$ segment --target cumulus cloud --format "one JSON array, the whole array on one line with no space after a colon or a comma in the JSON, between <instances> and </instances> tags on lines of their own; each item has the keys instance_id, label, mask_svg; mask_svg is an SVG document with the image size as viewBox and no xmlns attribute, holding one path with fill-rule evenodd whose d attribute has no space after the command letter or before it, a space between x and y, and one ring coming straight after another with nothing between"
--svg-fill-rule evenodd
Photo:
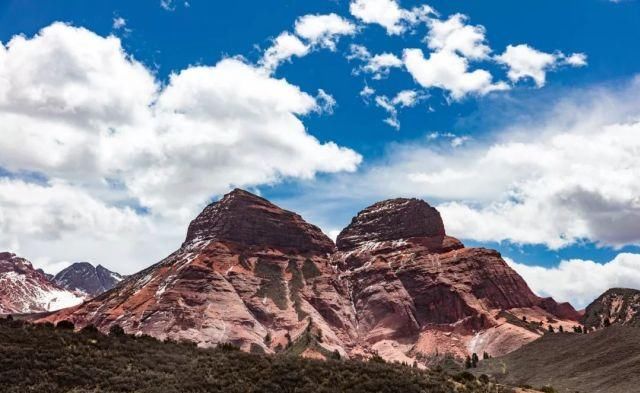
<instances>
[{"instance_id":1,"label":"cumulus cloud","mask_svg":"<svg viewBox=\"0 0 640 393\"><path fill-rule=\"evenodd\" d=\"M428 24L430 29L426 39L427 45L432 51L427 58L421 49L415 48L404 49L403 61L407 70L418 84L425 88L439 88L445 90L451 99L459 100L471 94L476 95L484 95L494 91L508 90L509 86L503 82L493 82L493 77L489 71L482 69L471 70L470 61L488 60L491 49L485 42L485 30L483 26L473 26L466 23L468 18L461 14L455 14L445 20L430 17Z\"/></svg>"},{"instance_id":2,"label":"cumulus cloud","mask_svg":"<svg viewBox=\"0 0 640 393\"><path fill-rule=\"evenodd\" d=\"M334 51L336 47L336 42L340 36L355 34L356 28L354 24L334 13L324 15L306 15L299 18L295 24L295 31L297 35L305 39L313 45L319 45Z\"/></svg>"},{"instance_id":3,"label":"cumulus cloud","mask_svg":"<svg viewBox=\"0 0 640 393\"><path fill-rule=\"evenodd\" d=\"M568 65L574 67L581 67L587 65L586 54L577 53L567 56L559 52L554 54L542 52L524 44L514 46L510 44L502 55L495 57L498 62L508 66L508 76L511 81L515 82L527 78L531 78L535 83L537 87L541 87L545 85L546 81L546 73L561 65Z\"/></svg>"},{"instance_id":4,"label":"cumulus cloud","mask_svg":"<svg viewBox=\"0 0 640 393\"><path fill-rule=\"evenodd\" d=\"M355 0L350 3L350 11L353 16L367 24L378 24L385 28L389 35L398 35L403 33L409 28L417 23L426 21L431 15L435 15L435 11L430 7L425 5L408 10L401 7L396 0Z\"/></svg>"},{"instance_id":5,"label":"cumulus cloud","mask_svg":"<svg viewBox=\"0 0 640 393\"><path fill-rule=\"evenodd\" d=\"M551 296L560 301L568 301L577 308L583 308L608 289L617 287L628 288L640 288L640 255L629 253L620 253L612 261L602 264L587 260L576 259L561 261L556 267L529 266L506 259L510 266L519 273L536 293L543 296Z\"/></svg>"},{"instance_id":6,"label":"cumulus cloud","mask_svg":"<svg viewBox=\"0 0 640 393\"><path fill-rule=\"evenodd\" d=\"M465 24L469 17L461 14L454 14L446 20L430 19L429 24L430 29L427 38L428 47L436 51L443 51L456 52L468 59L477 60L487 59L491 50L485 43L485 28L482 26L473 26Z\"/></svg>"},{"instance_id":7,"label":"cumulus cloud","mask_svg":"<svg viewBox=\"0 0 640 393\"><path fill-rule=\"evenodd\" d=\"M458 101L470 94L484 95L494 91L508 90L508 85L503 82L494 83L492 75L488 71L480 69L470 71L468 60L452 51L444 50L432 52L427 59L421 49L405 49L403 55L403 61L407 70L418 84L425 88L437 87L449 92L451 98Z\"/></svg>"},{"instance_id":8,"label":"cumulus cloud","mask_svg":"<svg viewBox=\"0 0 640 393\"><path fill-rule=\"evenodd\" d=\"M294 56L299 57L305 56L315 48L319 47L328 49L332 51L336 50L336 44L341 36L356 34L356 26L352 23L334 13L324 15L316 15L310 14L298 18L295 24L295 34L284 32L279 35L265 51L259 63L263 69L269 73L273 73L281 63L288 61Z\"/></svg>"},{"instance_id":9,"label":"cumulus cloud","mask_svg":"<svg viewBox=\"0 0 640 393\"><path fill-rule=\"evenodd\" d=\"M290 60L293 56L302 57L308 54L310 50L310 46L304 43L296 36L287 32L283 32L273 41L272 45L265 52L259 64L266 70L271 73L282 63Z\"/></svg>"},{"instance_id":10,"label":"cumulus cloud","mask_svg":"<svg viewBox=\"0 0 640 393\"><path fill-rule=\"evenodd\" d=\"M102 37L86 29L55 23L31 38L16 36L0 48L0 121L3 125L3 136L0 140L0 167L13 174L3 179L0 208L0 243L15 246L37 243L43 247L31 250L33 258L72 259L74 247L60 248L46 238L86 237L85 230L104 240L86 240L98 249L94 261L128 272L133 271L131 259L116 259L118 253L107 240L112 233L125 250L132 240L153 247L140 237L128 237L125 228L138 229L145 225L155 229L139 231L150 235L161 226L171 228L174 237L182 235L188 221L212 197L225 192L234 186L249 187L277 182L285 178L312 178L317 172L353 171L361 161L360 154L331 142L321 142L307 132L300 117L316 112L329 111L336 101L323 90L315 98L283 79L273 79L261 69L236 58L223 59L214 66L194 66L172 74L167 84L162 87L151 72L125 52L116 37ZM21 224L18 213L31 212ZM41 196L42 200L24 197L30 193ZM154 261L145 260L143 266Z\"/></svg>"}]
</instances>

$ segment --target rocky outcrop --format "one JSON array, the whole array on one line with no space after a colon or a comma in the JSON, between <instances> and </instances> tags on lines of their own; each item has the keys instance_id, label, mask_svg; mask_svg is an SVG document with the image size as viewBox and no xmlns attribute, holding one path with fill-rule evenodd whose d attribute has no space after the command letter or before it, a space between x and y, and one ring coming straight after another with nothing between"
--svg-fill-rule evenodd
<instances>
[{"instance_id":1,"label":"rocky outcrop","mask_svg":"<svg viewBox=\"0 0 640 393\"><path fill-rule=\"evenodd\" d=\"M31 313L60 310L59 309L76 305L83 301L82 296L59 286L49 280L41 270L36 270L29 261L8 252L0 252L0 314Z\"/></svg>"},{"instance_id":2,"label":"rocky outcrop","mask_svg":"<svg viewBox=\"0 0 640 393\"><path fill-rule=\"evenodd\" d=\"M262 198L241 190L235 190L209 206L190 224L183 246L158 264L127 278L112 290L78 307L61 311L46 321L72 320L78 328L92 324L105 332L116 323L132 334L147 334L164 339L191 340L204 347L229 342L249 351L272 352L286 351L316 357L338 351L342 356L365 357L377 353L387 359L426 364L431 357L446 353L463 356L469 353L489 351L493 356L508 352L540 336L544 330L520 323L523 316L559 323L572 316L572 308L536 296L518 274L508 266L497 251L466 247L457 239L447 236L439 213L425 202L417 199L396 199L380 202L360 212L337 238L337 247L316 227L305 222L299 215L282 209Z\"/></svg>"},{"instance_id":3,"label":"rocky outcrop","mask_svg":"<svg viewBox=\"0 0 640 393\"><path fill-rule=\"evenodd\" d=\"M586 328L600 328L614 324L628 325L633 326L640 326L640 290L624 288L613 288L608 290L586 307L584 315L581 321Z\"/></svg>"},{"instance_id":4,"label":"rocky outcrop","mask_svg":"<svg viewBox=\"0 0 640 393\"><path fill-rule=\"evenodd\" d=\"M293 250L299 253L310 252L320 252L329 253L333 251L335 247L332 241L323 234L319 228L304 221L298 214L278 208L267 200L242 190L237 189L227 195L219 202L212 203L189 225L185 245L199 241L214 241L218 240L238 243L245 246L272 247Z\"/></svg>"},{"instance_id":5,"label":"rocky outcrop","mask_svg":"<svg viewBox=\"0 0 640 393\"><path fill-rule=\"evenodd\" d=\"M417 199L394 199L377 203L361 211L339 235L337 241L338 251L332 258L341 271L341 277L348 285L358 321L358 337L374 347L389 341L396 350L396 360L408 355L428 356L438 353L452 352L461 355L471 352L481 353L490 348L494 355L508 352L539 336L517 325L507 329L500 329L501 334L495 335L495 328L509 322L499 314L504 310L536 310L541 319L565 319L578 317L572 307L537 297L518 274L506 264L497 251L479 248L465 248L459 240L447 236L439 213L425 202ZM493 328L491 335L480 336ZM510 334L514 340L504 339ZM413 343L409 348L402 344Z\"/></svg>"},{"instance_id":6,"label":"rocky outcrop","mask_svg":"<svg viewBox=\"0 0 640 393\"><path fill-rule=\"evenodd\" d=\"M62 270L52 278L54 282L63 288L76 292L81 292L87 294L87 297L94 297L111 289L117 285L124 278L119 274L111 271L100 265L96 267L87 262L77 262Z\"/></svg>"}]
</instances>

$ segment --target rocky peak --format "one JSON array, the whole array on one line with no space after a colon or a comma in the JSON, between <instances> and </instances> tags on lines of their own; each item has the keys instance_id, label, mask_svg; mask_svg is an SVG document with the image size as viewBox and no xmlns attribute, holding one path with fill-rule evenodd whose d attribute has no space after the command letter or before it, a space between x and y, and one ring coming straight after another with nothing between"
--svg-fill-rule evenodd
<instances>
[{"instance_id":1,"label":"rocky peak","mask_svg":"<svg viewBox=\"0 0 640 393\"><path fill-rule=\"evenodd\" d=\"M406 239L416 237L445 237L445 229L442 219L438 211L422 200L416 199L397 198L383 201L374 204L359 212L349 225L338 235L337 244L339 250L349 250L368 242L376 242Z\"/></svg>"},{"instance_id":2,"label":"rocky peak","mask_svg":"<svg viewBox=\"0 0 640 393\"><path fill-rule=\"evenodd\" d=\"M190 223L184 245L205 240L231 241L246 246L257 246L292 249L302 252L314 251L325 253L331 252L336 248L333 243L319 228L304 221L298 214L282 209L263 198L243 190L235 189L220 200L207 206L200 215Z\"/></svg>"},{"instance_id":3,"label":"rocky peak","mask_svg":"<svg viewBox=\"0 0 640 393\"><path fill-rule=\"evenodd\" d=\"M55 275L53 279L55 283L63 288L73 291L78 291L92 296L96 296L111 289L122 280L122 276L107 269L101 266L95 267L90 262L76 262Z\"/></svg>"},{"instance_id":4,"label":"rocky peak","mask_svg":"<svg viewBox=\"0 0 640 393\"><path fill-rule=\"evenodd\" d=\"M0 252L0 273L14 272L21 274L40 274L45 277L43 272L41 273L33 268L32 264L27 260L23 258L19 257L12 253L8 252Z\"/></svg>"},{"instance_id":5,"label":"rocky peak","mask_svg":"<svg viewBox=\"0 0 640 393\"><path fill-rule=\"evenodd\" d=\"M612 324L619 324L635 326L640 326L640 290L625 288L611 288L605 292L590 304L586 307L582 322L587 328L600 328Z\"/></svg>"}]
</instances>

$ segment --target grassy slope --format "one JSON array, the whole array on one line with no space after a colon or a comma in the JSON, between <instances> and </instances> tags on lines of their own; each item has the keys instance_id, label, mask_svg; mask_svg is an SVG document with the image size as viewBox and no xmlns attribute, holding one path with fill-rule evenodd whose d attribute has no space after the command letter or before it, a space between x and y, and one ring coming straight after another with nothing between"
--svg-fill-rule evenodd
<instances>
[{"instance_id":1,"label":"grassy slope","mask_svg":"<svg viewBox=\"0 0 640 393\"><path fill-rule=\"evenodd\" d=\"M403 392L507 392L511 390L473 380L454 379L442 373L421 371L407 366L371 362L343 361L314 361L291 356L267 356L220 350L200 350L189 344L163 343L150 338L112 337L93 332L75 333L71 331L2 320L0 324L0 391L4 393L31 392L45 393L54 392L150 392Z\"/></svg>"},{"instance_id":2,"label":"grassy slope","mask_svg":"<svg viewBox=\"0 0 640 393\"><path fill-rule=\"evenodd\" d=\"M560 392L569 392L594 393L598 392L617 393L640 392L640 329L626 326L613 326L588 334L549 334L503 357L481 362L477 372L491 375L506 383L514 385L528 384L534 386L552 386Z\"/></svg>"}]
</instances>

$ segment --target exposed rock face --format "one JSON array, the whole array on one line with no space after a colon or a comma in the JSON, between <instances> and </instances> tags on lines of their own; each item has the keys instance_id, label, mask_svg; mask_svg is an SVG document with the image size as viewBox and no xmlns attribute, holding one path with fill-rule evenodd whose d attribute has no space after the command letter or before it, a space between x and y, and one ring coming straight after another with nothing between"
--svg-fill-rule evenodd
<instances>
[{"instance_id":1,"label":"exposed rock face","mask_svg":"<svg viewBox=\"0 0 640 393\"><path fill-rule=\"evenodd\" d=\"M126 279L112 290L76 308L62 311L46 319L52 321L71 319L78 328L92 323L104 331L116 323L130 333L152 335L160 338L185 339L207 346L230 342L252 351L276 352L290 346L303 355L324 356L335 350L348 357L368 356L375 352L388 359L424 363L432 356L449 352L458 355L488 350L493 356L508 352L538 337L543 332L519 323L524 314L542 320L566 319L574 309L535 296L517 273L510 268L496 251L464 247L457 239L447 236L439 213L423 201L415 199L397 199L380 202L362 211L338 237L338 248L316 227L307 223L298 215L284 210L261 198L241 190L235 190L207 208L192 222L183 246L160 263Z\"/></svg>"},{"instance_id":2,"label":"exposed rock face","mask_svg":"<svg viewBox=\"0 0 640 393\"><path fill-rule=\"evenodd\" d=\"M220 240L233 242L248 246L262 246L296 250L298 252L322 252L329 253L333 251L335 247L332 241L323 234L319 228L306 222L297 214L279 208L262 198L242 190L237 189L225 196L221 201L210 204L189 226L185 245L197 241L211 241Z\"/></svg>"},{"instance_id":3,"label":"exposed rock face","mask_svg":"<svg viewBox=\"0 0 640 393\"><path fill-rule=\"evenodd\" d=\"M71 291L85 293L90 297L94 297L115 287L124 278L119 274L111 271L100 265L96 267L87 262L77 262L64 269L53 277L53 281L60 286Z\"/></svg>"},{"instance_id":4,"label":"exposed rock face","mask_svg":"<svg viewBox=\"0 0 640 393\"><path fill-rule=\"evenodd\" d=\"M471 352L481 353L489 349L493 355L506 353L539 336L519 326L503 329L496 335L494 329L508 322L499 313L504 310L535 309L541 318L560 319L578 317L573 308L559 305L552 299L542 299L536 296L518 274L510 268L496 251L478 248L466 248L456 239L446 236L441 218L438 212L423 201L415 199L395 199L377 203L360 212L338 237L338 251L332 259L340 267L342 279L348 283L358 322L358 337L376 348L390 341L396 349L395 358L451 352L461 355ZM408 347L402 346L408 342L413 344ZM481 335L491 330L492 334Z\"/></svg>"},{"instance_id":5,"label":"exposed rock face","mask_svg":"<svg viewBox=\"0 0 640 393\"><path fill-rule=\"evenodd\" d=\"M1 252L0 257L0 314L29 313L52 311L76 305L83 301L82 297L70 291L66 290L51 282L41 270L36 270L29 261L8 252Z\"/></svg>"},{"instance_id":6,"label":"exposed rock face","mask_svg":"<svg viewBox=\"0 0 640 393\"><path fill-rule=\"evenodd\" d=\"M353 218L351 224L340 233L337 239L337 247L343 251L352 249L363 245L369 242L379 242L412 238L417 237L426 238L443 239L445 235L444 224L438 211L424 202L417 199L409 199L400 198L379 202L359 212L357 216Z\"/></svg>"},{"instance_id":7,"label":"exposed rock face","mask_svg":"<svg viewBox=\"0 0 640 393\"><path fill-rule=\"evenodd\" d=\"M581 322L588 328L600 328L610 324L617 324L635 326L640 326L640 290L621 288L613 288L608 290L587 306Z\"/></svg>"},{"instance_id":8,"label":"exposed rock face","mask_svg":"<svg viewBox=\"0 0 640 393\"><path fill-rule=\"evenodd\" d=\"M178 340L192 340L205 347L228 341L246 350L270 352L283 349L291 342L311 331L322 337L317 349L326 353L337 350L346 356L346 349L354 345L355 321L345 287L329 264L329 254L336 246L316 227L307 223L298 215L284 210L261 198L241 190L236 190L206 208L191 224L186 239L181 248L159 263L126 279L114 289L75 309L65 310L49 320L71 319L79 327L90 324L107 331L111 325L118 324L128 332Z\"/></svg>"}]
</instances>

